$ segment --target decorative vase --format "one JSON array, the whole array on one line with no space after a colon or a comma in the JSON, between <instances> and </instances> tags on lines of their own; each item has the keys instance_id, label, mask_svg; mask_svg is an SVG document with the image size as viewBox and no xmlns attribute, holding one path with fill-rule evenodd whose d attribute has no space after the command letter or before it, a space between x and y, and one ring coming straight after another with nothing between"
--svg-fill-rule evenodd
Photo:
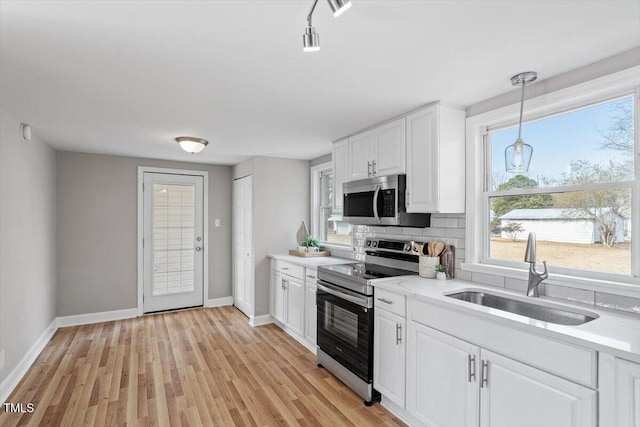
<instances>
[{"instance_id":1,"label":"decorative vase","mask_svg":"<svg viewBox=\"0 0 640 427\"><path fill-rule=\"evenodd\" d=\"M440 262L440 257L433 257L419 256L419 276L427 278L436 278L436 272L435 268Z\"/></svg>"}]
</instances>

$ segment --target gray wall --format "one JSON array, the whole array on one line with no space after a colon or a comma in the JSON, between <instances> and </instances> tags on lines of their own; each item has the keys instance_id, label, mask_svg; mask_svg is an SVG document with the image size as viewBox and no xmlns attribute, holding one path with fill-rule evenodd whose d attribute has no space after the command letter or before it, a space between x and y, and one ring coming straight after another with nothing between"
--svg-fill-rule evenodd
<instances>
[{"instance_id":1,"label":"gray wall","mask_svg":"<svg viewBox=\"0 0 640 427\"><path fill-rule=\"evenodd\" d=\"M146 166L209 171L209 299L231 296L231 167L203 164L166 161L70 152L57 152L57 173L58 289L57 316L63 316L135 308L137 304L137 166ZM219 228L214 227L214 219L222 220Z\"/></svg>"},{"instance_id":2,"label":"gray wall","mask_svg":"<svg viewBox=\"0 0 640 427\"><path fill-rule=\"evenodd\" d=\"M284 253L296 247L296 231L303 220L309 225L309 186L310 170L309 161L262 157L256 157L235 165L233 175L234 179L240 178L249 174L253 175L253 214L255 278L253 307L255 317L269 313L270 291L269 253Z\"/></svg>"},{"instance_id":3,"label":"gray wall","mask_svg":"<svg viewBox=\"0 0 640 427\"><path fill-rule=\"evenodd\" d=\"M0 109L0 350L6 351L6 364L0 371L0 383L6 378L55 318L56 290L56 259L55 255L56 221L55 152L35 136L28 142L22 141L19 135L19 122L4 109Z\"/></svg>"}]
</instances>

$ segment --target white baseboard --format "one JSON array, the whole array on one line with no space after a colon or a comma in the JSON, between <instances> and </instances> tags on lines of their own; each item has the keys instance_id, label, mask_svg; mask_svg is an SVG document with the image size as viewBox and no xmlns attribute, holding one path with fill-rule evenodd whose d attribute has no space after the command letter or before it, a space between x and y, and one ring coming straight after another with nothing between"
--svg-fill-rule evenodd
<instances>
[{"instance_id":1,"label":"white baseboard","mask_svg":"<svg viewBox=\"0 0 640 427\"><path fill-rule=\"evenodd\" d=\"M133 318L137 317L137 308L132 308L130 309L126 309L103 312L93 313L60 317L57 318L57 326L62 327L75 326L103 322Z\"/></svg>"},{"instance_id":2,"label":"white baseboard","mask_svg":"<svg viewBox=\"0 0 640 427\"><path fill-rule=\"evenodd\" d=\"M256 316L250 316L249 324L253 327L269 324L274 323L274 321L271 315L267 314L266 315Z\"/></svg>"},{"instance_id":3,"label":"white baseboard","mask_svg":"<svg viewBox=\"0 0 640 427\"><path fill-rule=\"evenodd\" d=\"M231 296L227 296L229 297L225 297L210 299L208 299L205 304L205 307L214 307L229 306L233 305L233 297Z\"/></svg>"},{"instance_id":4,"label":"white baseboard","mask_svg":"<svg viewBox=\"0 0 640 427\"><path fill-rule=\"evenodd\" d=\"M22 379L36 359L40 354L56 331L57 329L57 319L54 319L47 328L31 347L15 368L10 372L6 378L0 385L0 403L4 403L14 389ZM18 402L10 402L14 404Z\"/></svg>"}]
</instances>

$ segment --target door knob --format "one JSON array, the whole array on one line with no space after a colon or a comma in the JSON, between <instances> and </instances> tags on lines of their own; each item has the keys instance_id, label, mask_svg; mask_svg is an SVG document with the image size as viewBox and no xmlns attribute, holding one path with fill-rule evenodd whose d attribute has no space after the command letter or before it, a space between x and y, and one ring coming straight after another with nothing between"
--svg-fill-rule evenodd
<instances>
[{"instance_id":1,"label":"door knob","mask_svg":"<svg viewBox=\"0 0 640 427\"><path fill-rule=\"evenodd\" d=\"M197 252L198 250L198 252L201 251L202 248L198 246L198 247L195 248Z\"/></svg>"}]
</instances>

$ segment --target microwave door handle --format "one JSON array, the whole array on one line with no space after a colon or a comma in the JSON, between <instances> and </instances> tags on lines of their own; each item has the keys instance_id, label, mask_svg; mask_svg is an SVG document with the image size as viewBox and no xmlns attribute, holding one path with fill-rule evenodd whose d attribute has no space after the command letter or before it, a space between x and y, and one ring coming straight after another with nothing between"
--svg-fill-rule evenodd
<instances>
[{"instance_id":1,"label":"microwave door handle","mask_svg":"<svg viewBox=\"0 0 640 427\"><path fill-rule=\"evenodd\" d=\"M377 206L378 202L379 190L380 192L381 187L380 185L376 185L376 187L373 200L373 210L375 218L378 224L380 223L381 219L380 219Z\"/></svg>"}]
</instances>

